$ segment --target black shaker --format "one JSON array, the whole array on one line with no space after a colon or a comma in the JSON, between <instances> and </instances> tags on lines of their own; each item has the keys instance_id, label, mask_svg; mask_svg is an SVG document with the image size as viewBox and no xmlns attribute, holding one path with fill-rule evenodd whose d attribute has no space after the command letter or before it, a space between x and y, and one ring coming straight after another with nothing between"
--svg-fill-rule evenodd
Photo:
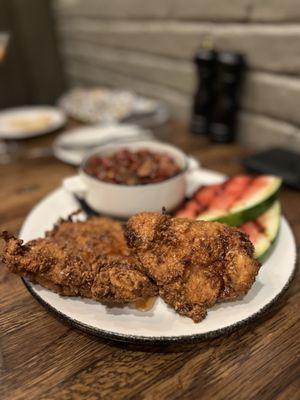
<instances>
[{"instance_id":1,"label":"black shaker","mask_svg":"<svg viewBox=\"0 0 300 400\"><path fill-rule=\"evenodd\" d=\"M239 53L221 51L216 52L216 59L214 85L214 103L211 109L210 123L208 127L208 132L212 141L216 143L229 143L234 141L236 135L237 115L239 107L239 101L245 70L245 64L244 57Z\"/></svg>"},{"instance_id":2,"label":"black shaker","mask_svg":"<svg viewBox=\"0 0 300 400\"><path fill-rule=\"evenodd\" d=\"M196 65L198 80L196 91L194 97L190 127L191 132L197 134L208 135L209 121L214 100L213 98L214 90L215 69L216 59L216 53L213 49L201 48L196 54L194 60Z\"/></svg>"}]
</instances>

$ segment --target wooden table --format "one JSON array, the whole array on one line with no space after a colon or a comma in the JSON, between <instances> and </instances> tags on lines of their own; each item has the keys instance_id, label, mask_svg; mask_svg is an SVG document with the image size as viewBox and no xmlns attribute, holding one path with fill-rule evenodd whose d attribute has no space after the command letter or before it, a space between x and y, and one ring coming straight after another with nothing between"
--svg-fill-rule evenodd
<instances>
[{"instance_id":1,"label":"wooden table","mask_svg":"<svg viewBox=\"0 0 300 400\"><path fill-rule=\"evenodd\" d=\"M98 339L73 329L57 320L32 298L18 277L10 274L1 265L0 272L0 327L1 331L0 352L0 398L4 400L31 399L45 400L76 399L232 399L272 399L293 400L300 399L300 311L300 276L298 271L289 289L270 311L249 326L242 328L228 336L189 345L173 345L154 347L126 345ZM34 204L59 185L63 177L73 173L75 169L49 157L32 160L21 159L11 164L0 166L0 230L6 229L17 234L26 215ZM203 138L189 136L183 126L174 122L158 132L159 136L174 143L201 160L203 166L230 174L234 174L243 171L238 160L250 151L238 145L212 145ZM294 229L299 249L300 237L300 194L285 188L281 195L284 213ZM28 141L25 147L47 146L53 139L53 135Z\"/></svg>"}]
</instances>

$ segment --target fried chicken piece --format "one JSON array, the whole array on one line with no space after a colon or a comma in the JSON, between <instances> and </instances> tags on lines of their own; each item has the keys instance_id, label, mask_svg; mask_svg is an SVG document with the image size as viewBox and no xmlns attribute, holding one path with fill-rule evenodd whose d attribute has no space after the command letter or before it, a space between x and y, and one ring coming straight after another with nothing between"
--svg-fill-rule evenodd
<instances>
[{"instance_id":1,"label":"fried chicken piece","mask_svg":"<svg viewBox=\"0 0 300 400\"><path fill-rule=\"evenodd\" d=\"M251 287L258 272L260 266L253 256L254 251L253 246L246 235L238 230L216 222L195 221L188 219L174 218L156 213L141 213L130 218L126 226L125 234L128 245L135 253L141 263L146 274L152 278L158 286L160 296L181 315L187 316L198 322L206 316L207 309L219 301L238 298L246 294Z\"/></svg>"},{"instance_id":2,"label":"fried chicken piece","mask_svg":"<svg viewBox=\"0 0 300 400\"><path fill-rule=\"evenodd\" d=\"M33 240L25 244L20 240L5 234L6 246L3 257L3 261L11 271L25 277L49 289L62 295L75 296L80 296L111 303L122 303L133 302L156 295L158 289L142 271L139 263L134 257L130 256L123 233L122 227L118 222L105 218L92 218L84 222L61 221L52 231L47 232L45 238Z\"/></svg>"},{"instance_id":3,"label":"fried chicken piece","mask_svg":"<svg viewBox=\"0 0 300 400\"><path fill-rule=\"evenodd\" d=\"M206 316L207 309L219 301L237 298L247 293L254 281L260 265L253 257L253 247L246 235L238 230L219 223L198 221L170 217L156 213L141 213L131 218L126 225L126 242L121 224L107 218L92 218L84 222L61 221L52 231L47 232L45 238L31 241L25 244L20 240L4 234L7 243L3 258L10 270L62 295L80 296L111 303L121 303L134 302L154 296L159 292L160 296L181 315L188 316L198 323Z\"/></svg>"}]
</instances>

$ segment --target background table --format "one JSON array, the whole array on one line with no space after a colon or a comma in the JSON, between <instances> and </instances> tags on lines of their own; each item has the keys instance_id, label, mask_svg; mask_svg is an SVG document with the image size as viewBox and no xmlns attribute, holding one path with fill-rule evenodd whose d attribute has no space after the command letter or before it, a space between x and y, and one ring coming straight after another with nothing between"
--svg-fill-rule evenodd
<instances>
[{"instance_id":1,"label":"background table","mask_svg":"<svg viewBox=\"0 0 300 400\"><path fill-rule=\"evenodd\" d=\"M31 297L18 277L8 273L1 263L0 268L0 398L6 400L29 399L33 400L98 399L247 399L270 399L295 400L300 398L300 276L298 271L289 289L268 313L249 325L242 328L228 336L189 345L173 345L154 347L136 346L101 340L70 328L50 314ZM66 165L51 157L26 160L26 150L25 157L5 166L0 166L0 230L6 229L14 233L18 232L26 215L35 203L60 184L63 177L74 173L74 168ZM188 135L184 126L172 121L166 128L157 132L158 136L170 141L202 161L202 166L232 175L243 171L239 160L250 151L239 145L212 145L205 139ZM281 194L283 212L291 224L296 235L298 252L300 240L300 194L285 188ZM25 149L49 145L53 139L54 134L25 142Z\"/></svg>"}]
</instances>

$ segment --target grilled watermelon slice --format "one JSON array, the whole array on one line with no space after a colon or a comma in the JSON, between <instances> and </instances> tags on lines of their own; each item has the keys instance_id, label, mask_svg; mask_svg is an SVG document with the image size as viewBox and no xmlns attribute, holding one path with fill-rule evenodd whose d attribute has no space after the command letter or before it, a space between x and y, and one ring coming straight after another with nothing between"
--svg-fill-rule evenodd
<instances>
[{"instance_id":1,"label":"grilled watermelon slice","mask_svg":"<svg viewBox=\"0 0 300 400\"><path fill-rule=\"evenodd\" d=\"M222 222L232 226L238 226L250 220L254 220L270 208L275 201L281 185L281 179L275 176L269 175L263 175L255 177L248 175L239 175L229 179L222 183L202 187L195 193L191 199L184 204L182 208L175 213L175 216L181 217L194 218L201 220Z\"/></svg>"},{"instance_id":2,"label":"grilled watermelon slice","mask_svg":"<svg viewBox=\"0 0 300 400\"><path fill-rule=\"evenodd\" d=\"M255 255L261 262L266 260L272 249L279 231L280 225L281 208L279 201L276 201L270 208L254 221L249 221L237 228L248 234L249 237L255 248Z\"/></svg>"}]
</instances>

